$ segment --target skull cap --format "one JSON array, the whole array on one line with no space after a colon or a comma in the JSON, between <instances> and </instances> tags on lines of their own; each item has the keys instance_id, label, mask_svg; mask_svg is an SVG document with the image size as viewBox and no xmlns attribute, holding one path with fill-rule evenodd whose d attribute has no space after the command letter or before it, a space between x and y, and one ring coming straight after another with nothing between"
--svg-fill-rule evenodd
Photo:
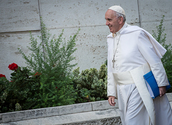
<instances>
[{"instance_id":1,"label":"skull cap","mask_svg":"<svg viewBox=\"0 0 172 125\"><path fill-rule=\"evenodd\" d=\"M125 17L125 12L123 8L122 7L118 5L113 5L115 6L111 6L109 9L117 12L124 15Z\"/></svg>"}]
</instances>

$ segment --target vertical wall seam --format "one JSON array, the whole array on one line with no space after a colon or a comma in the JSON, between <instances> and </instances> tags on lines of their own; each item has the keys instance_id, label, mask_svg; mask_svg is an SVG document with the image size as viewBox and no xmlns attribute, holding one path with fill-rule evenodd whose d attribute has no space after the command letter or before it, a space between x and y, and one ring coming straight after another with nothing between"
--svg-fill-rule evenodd
<instances>
[{"instance_id":1,"label":"vertical wall seam","mask_svg":"<svg viewBox=\"0 0 172 125\"><path fill-rule=\"evenodd\" d=\"M91 111L93 111L93 104L91 102Z\"/></svg>"},{"instance_id":2,"label":"vertical wall seam","mask_svg":"<svg viewBox=\"0 0 172 125\"><path fill-rule=\"evenodd\" d=\"M140 12L139 0L137 0L138 9L139 21L139 26L142 27L141 23L141 19Z\"/></svg>"}]
</instances>

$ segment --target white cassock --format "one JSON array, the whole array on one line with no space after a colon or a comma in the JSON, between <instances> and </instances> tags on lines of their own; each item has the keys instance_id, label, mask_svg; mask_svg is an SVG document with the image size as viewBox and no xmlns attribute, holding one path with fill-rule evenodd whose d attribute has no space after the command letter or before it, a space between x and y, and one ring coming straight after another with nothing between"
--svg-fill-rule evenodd
<instances>
[{"instance_id":1,"label":"white cassock","mask_svg":"<svg viewBox=\"0 0 172 125\"><path fill-rule=\"evenodd\" d=\"M162 97L158 97L154 100L151 98L144 81L143 76L145 74L151 70L154 75L159 87L161 86L165 86L169 85L165 70L162 64L161 59L164 54L165 54L166 50L146 31L136 26L129 26L126 22L123 27L115 34L114 38L111 32L111 34L107 36L108 50L108 83L107 90L108 96L114 96L118 98L118 102L120 111L120 114L123 125L172 125L172 111L168 100L166 94ZM114 63L112 62L113 58L115 61Z\"/></svg>"}]
</instances>

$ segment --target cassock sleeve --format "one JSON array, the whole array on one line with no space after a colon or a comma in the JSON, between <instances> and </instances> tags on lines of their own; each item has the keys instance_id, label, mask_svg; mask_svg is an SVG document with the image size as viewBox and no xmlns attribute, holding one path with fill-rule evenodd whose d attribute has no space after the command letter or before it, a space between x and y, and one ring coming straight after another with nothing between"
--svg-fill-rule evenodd
<instances>
[{"instance_id":1,"label":"cassock sleeve","mask_svg":"<svg viewBox=\"0 0 172 125\"><path fill-rule=\"evenodd\" d=\"M169 84L166 73L160 58L158 57L154 48L150 41L150 37L143 31L141 31L139 36L138 37L138 48L141 53L147 62L149 63L151 70L153 73L159 87L161 86L165 86L169 85Z\"/></svg>"},{"instance_id":2,"label":"cassock sleeve","mask_svg":"<svg viewBox=\"0 0 172 125\"><path fill-rule=\"evenodd\" d=\"M113 74L112 67L112 63L111 56L113 55L110 55L114 53L113 52L112 46L113 46L111 41L109 39L111 38L107 39L108 49L107 65L108 69L107 76L108 74L107 78L108 76L107 81L107 96L113 96L117 98L117 90L116 92L117 88L116 84Z\"/></svg>"},{"instance_id":3,"label":"cassock sleeve","mask_svg":"<svg viewBox=\"0 0 172 125\"><path fill-rule=\"evenodd\" d=\"M116 84L114 78L114 77L112 72L108 72L107 86L107 96L110 97L108 96L113 96L117 98L117 90L116 92L117 88Z\"/></svg>"}]
</instances>

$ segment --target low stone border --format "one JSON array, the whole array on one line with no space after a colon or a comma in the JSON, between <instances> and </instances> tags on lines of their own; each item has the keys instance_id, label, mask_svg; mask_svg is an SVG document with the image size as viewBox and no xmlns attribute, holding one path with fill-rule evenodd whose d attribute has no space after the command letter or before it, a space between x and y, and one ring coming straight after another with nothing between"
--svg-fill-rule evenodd
<instances>
[{"instance_id":1,"label":"low stone border","mask_svg":"<svg viewBox=\"0 0 172 125\"><path fill-rule=\"evenodd\" d=\"M62 106L53 107L45 108L36 109L20 111L5 113L1 113L0 116L0 123L6 123L20 121L32 119L44 118L47 117L58 116L74 114L81 113L100 111L111 109L118 109L118 104L114 107L113 107L109 105L107 100L103 100L105 101L100 101L84 103L70 105ZM172 100L172 93L167 93L167 96L171 104ZM101 120L100 121L101 123Z\"/></svg>"},{"instance_id":2,"label":"low stone border","mask_svg":"<svg viewBox=\"0 0 172 125\"><path fill-rule=\"evenodd\" d=\"M115 108L108 104L107 100L103 101L98 101L94 102L82 103L70 105L62 106L52 107L36 109L28 110L18 111L6 113L1 113L0 116L0 123L4 123L11 122L19 121L23 120L32 119L40 118L53 116L57 116L69 114L73 114L77 113L86 112L102 110L106 109ZM118 105L114 106L117 108L118 108Z\"/></svg>"},{"instance_id":3,"label":"low stone border","mask_svg":"<svg viewBox=\"0 0 172 125\"><path fill-rule=\"evenodd\" d=\"M97 120L90 121L86 121L81 123L77 123L63 124L64 125L122 125L122 123L120 117L117 117L113 118L108 118Z\"/></svg>"}]
</instances>

